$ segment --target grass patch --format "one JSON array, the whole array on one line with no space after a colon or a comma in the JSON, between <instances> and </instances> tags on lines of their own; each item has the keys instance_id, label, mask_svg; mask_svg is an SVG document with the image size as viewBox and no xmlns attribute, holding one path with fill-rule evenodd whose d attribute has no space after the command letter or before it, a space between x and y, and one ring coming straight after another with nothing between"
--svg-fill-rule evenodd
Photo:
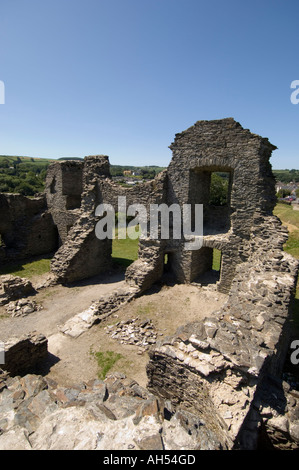
<instances>
[{"instance_id":1,"label":"grass patch","mask_svg":"<svg viewBox=\"0 0 299 470\"><path fill-rule=\"evenodd\" d=\"M128 235L125 239L119 238L118 234L118 230L116 229L114 238L112 242L112 258L114 262L126 268L134 261L138 259L138 238L136 239L129 238ZM131 233L135 231L134 227L130 228Z\"/></svg>"},{"instance_id":2,"label":"grass patch","mask_svg":"<svg viewBox=\"0 0 299 470\"><path fill-rule=\"evenodd\" d=\"M35 261L13 264L5 266L0 269L0 275L6 274L10 274L21 277L25 278L30 279L35 276L39 276L44 274L50 272L50 268L51 258L43 258Z\"/></svg>"},{"instance_id":3,"label":"grass patch","mask_svg":"<svg viewBox=\"0 0 299 470\"><path fill-rule=\"evenodd\" d=\"M149 304L143 305L138 306L137 313L137 315L143 318L143 317L148 316L153 312L153 304L151 303L147 303Z\"/></svg>"},{"instance_id":4,"label":"grass patch","mask_svg":"<svg viewBox=\"0 0 299 470\"><path fill-rule=\"evenodd\" d=\"M291 232L289 232L289 237L287 241L284 246L284 250L296 258L299 259L299 230L295 230Z\"/></svg>"},{"instance_id":5,"label":"grass patch","mask_svg":"<svg viewBox=\"0 0 299 470\"><path fill-rule=\"evenodd\" d=\"M284 251L290 254L297 259L299 259L299 211L294 211L290 205L278 203L273 211L276 216L280 219L283 224L290 224L293 226L298 227L298 229L289 230L289 234L287 242L284 245ZM293 303L293 316L294 326L299 332L299 279L297 283L295 297Z\"/></svg>"},{"instance_id":6,"label":"grass patch","mask_svg":"<svg viewBox=\"0 0 299 470\"><path fill-rule=\"evenodd\" d=\"M295 226L299 228L299 211L295 211L292 207L293 206L281 203L277 203L277 204L274 209L273 213L281 220L283 224L290 224Z\"/></svg>"},{"instance_id":7,"label":"grass patch","mask_svg":"<svg viewBox=\"0 0 299 470\"><path fill-rule=\"evenodd\" d=\"M213 251L213 261L212 268L213 270L220 271L221 261L221 251L217 249L214 248Z\"/></svg>"},{"instance_id":8,"label":"grass patch","mask_svg":"<svg viewBox=\"0 0 299 470\"><path fill-rule=\"evenodd\" d=\"M91 353L95 358L97 361L98 366L100 370L99 369L98 375L99 379L104 380L107 374L112 368L115 364L118 361L123 357L122 355L113 351L101 351L95 352L91 351Z\"/></svg>"}]
</instances>

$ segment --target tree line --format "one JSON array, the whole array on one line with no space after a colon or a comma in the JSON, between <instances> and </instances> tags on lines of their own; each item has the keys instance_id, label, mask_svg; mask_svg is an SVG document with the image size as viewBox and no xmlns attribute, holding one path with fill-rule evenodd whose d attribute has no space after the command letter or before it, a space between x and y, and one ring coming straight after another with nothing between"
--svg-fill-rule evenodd
<instances>
[{"instance_id":1,"label":"tree line","mask_svg":"<svg viewBox=\"0 0 299 470\"><path fill-rule=\"evenodd\" d=\"M39 160L37 161L32 158L25 159L20 157L4 157L0 157L0 192L11 193L18 193L27 196L32 196L43 191L44 187L47 170L49 163L48 161L43 162Z\"/></svg>"}]
</instances>

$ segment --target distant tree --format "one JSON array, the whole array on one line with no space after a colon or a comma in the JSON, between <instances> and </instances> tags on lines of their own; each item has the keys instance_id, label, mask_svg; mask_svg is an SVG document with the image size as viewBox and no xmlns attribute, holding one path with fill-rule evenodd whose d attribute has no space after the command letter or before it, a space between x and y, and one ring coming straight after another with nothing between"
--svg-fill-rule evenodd
<instances>
[{"instance_id":1,"label":"distant tree","mask_svg":"<svg viewBox=\"0 0 299 470\"><path fill-rule=\"evenodd\" d=\"M277 197L280 198L284 198L290 195L291 194L291 190L285 189L280 189L277 193Z\"/></svg>"},{"instance_id":2,"label":"distant tree","mask_svg":"<svg viewBox=\"0 0 299 470\"><path fill-rule=\"evenodd\" d=\"M4 193L10 192L10 189L7 183L3 182L0 182L0 192L6 192Z\"/></svg>"},{"instance_id":3,"label":"distant tree","mask_svg":"<svg viewBox=\"0 0 299 470\"><path fill-rule=\"evenodd\" d=\"M224 177L216 173L212 173L211 177L210 192L210 198L209 202L211 205L220 206L226 205L228 202L228 187L229 181L227 177Z\"/></svg>"},{"instance_id":4,"label":"distant tree","mask_svg":"<svg viewBox=\"0 0 299 470\"><path fill-rule=\"evenodd\" d=\"M18 186L15 187L15 192L21 194L25 196L33 196L38 192L35 187L25 181L21 181Z\"/></svg>"},{"instance_id":5,"label":"distant tree","mask_svg":"<svg viewBox=\"0 0 299 470\"><path fill-rule=\"evenodd\" d=\"M10 163L8 159L6 158L2 159L0 161L0 168L8 168L10 167Z\"/></svg>"}]
</instances>

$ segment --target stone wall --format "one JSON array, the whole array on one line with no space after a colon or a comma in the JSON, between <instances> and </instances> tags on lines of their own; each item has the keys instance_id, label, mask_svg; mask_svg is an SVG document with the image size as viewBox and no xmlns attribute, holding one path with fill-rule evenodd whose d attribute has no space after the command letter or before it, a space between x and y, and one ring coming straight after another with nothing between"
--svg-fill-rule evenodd
<instances>
[{"instance_id":1,"label":"stone wall","mask_svg":"<svg viewBox=\"0 0 299 470\"><path fill-rule=\"evenodd\" d=\"M38 366L39 366L47 360L48 354L47 346L48 342L45 336L37 332L33 332L20 338L12 338L5 342L5 364L1 364L1 369L11 376L16 376L25 375L29 373L35 373Z\"/></svg>"},{"instance_id":2,"label":"stone wall","mask_svg":"<svg viewBox=\"0 0 299 470\"><path fill-rule=\"evenodd\" d=\"M27 259L33 256L48 254L57 250L58 246L58 239L57 230L51 214L47 207L45 195L42 195L31 198L16 194L8 194L0 193L0 233L2 242L0 246L0 263L3 264L19 260Z\"/></svg>"},{"instance_id":3,"label":"stone wall","mask_svg":"<svg viewBox=\"0 0 299 470\"><path fill-rule=\"evenodd\" d=\"M97 321L100 309L105 315L111 313L111 305L117 307L133 296L140 295L165 274L165 255L168 259L167 270L176 282L201 282L202 276L210 272L214 247L221 251L220 277L216 287L220 291L228 294L228 300L222 308L204 320L185 325L182 317L182 325L174 336L157 343L150 351L150 360L147 367L149 390L165 404L165 410L175 417L180 415L185 424L190 416L204 431L203 435L197 435L199 448L257 449L262 430L263 438L275 445L281 436L288 436L293 447L299 446L298 401L282 383L282 368L286 357L290 335L290 310L298 275L299 263L283 251L283 245L287 239L287 231L272 213L275 203L275 187L269 159L275 147L266 139L252 133L230 118L216 121L200 121L190 128L176 136L171 148L173 156L169 167L152 181L132 188L122 188L111 181L109 170L109 158L102 155L85 157L84 162L58 162L50 167L47 178L46 196L29 200L18 196L2 195L0 210L10 215L1 219L1 232L6 246L2 250L2 256L6 257L10 247L25 255L31 253L31 240L20 246L21 240L14 233L21 228L27 236L34 229L37 237L42 234L42 218L46 213L45 227L52 218L60 236L60 246L51 262L51 269L58 282L68 283L106 272L110 268L112 244L110 239L100 240L95 236L95 227L99 217L95 215L96 207L102 203L109 203L117 210L118 196L126 196L128 205L140 203L148 209L150 204L203 204L204 219L202 248L198 250L184 250L185 237L180 240L143 237L139 243L138 260L130 265L126 272L126 288L115 297L100 301L65 325L64 333L75 338ZM213 207L210 202L210 184L213 171L229 173L228 203L225 207ZM292 404L293 410L281 407L279 413L265 391L272 380L282 392L281 402ZM22 225L22 214L24 210L26 215Z\"/></svg>"},{"instance_id":4,"label":"stone wall","mask_svg":"<svg viewBox=\"0 0 299 470\"><path fill-rule=\"evenodd\" d=\"M282 370L290 340L289 331L290 308L296 284L299 264L294 258L282 251L282 246L287 237L286 231L276 217L263 215L259 212L254 214L252 234L247 247L249 251L247 261L237 267L226 304L220 311L203 320L180 328L175 336L165 340L152 349L147 369L149 380L148 388L154 393L164 398L171 400L174 406L196 407L198 416L205 416L205 421L213 425L216 416L232 448L257 448L262 417L258 413L258 420L255 412L261 399L260 391L266 378L273 377L282 384ZM263 397L263 410L268 407L264 392ZM296 416L291 426L297 426Z\"/></svg>"},{"instance_id":5,"label":"stone wall","mask_svg":"<svg viewBox=\"0 0 299 470\"><path fill-rule=\"evenodd\" d=\"M80 161L59 161L50 165L47 172L45 190L47 205L51 213L58 230L60 245L64 243L71 227L75 222L78 217L78 208L80 210L83 185L82 181L83 177L83 163Z\"/></svg>"}]
</instances>

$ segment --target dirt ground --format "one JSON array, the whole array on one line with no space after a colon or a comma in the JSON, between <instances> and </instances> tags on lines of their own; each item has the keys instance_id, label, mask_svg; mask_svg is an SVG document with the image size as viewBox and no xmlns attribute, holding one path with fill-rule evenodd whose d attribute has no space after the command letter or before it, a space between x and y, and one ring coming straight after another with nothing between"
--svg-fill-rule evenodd
<instances>
[{"instance_id":1,"label":"dirt ground","mask_svg":"<svg viewBox=\"0 0 299 470\"><path fill-rule=\"evenodd\" d=\"M32 331L38 331L48 338L49 362L46 370L42 372L63 386L71 386L82 381L87 381L97 376L98 366L92 351L113 351L121 354L121 358L112 369L122 372L143 386L147 384L146 365L149 359L147 351L140 354L139 348L133 345L122 344L107 334L107 326L122 320L137 318L142 319L151 319L154 326L161 338L173 334L179 326L208 316L222 306L226 299L226 295L217 292L214 284L203 288L195 284L187 285L156 285L142 296L133 300L103 321L95 325L77 338L72 338L61 333L59 329L67 320L86 309L103 294L109 293L123 285L125 277L120 272L104 278L100 277L69 287L58 285L41 289L34 297L35 302L42 306L42 310L30 314L25 317L8 317L4 307L0 307L0 340L5 341L12 337L19 337Z\"/></svg>"}]
</instances>

